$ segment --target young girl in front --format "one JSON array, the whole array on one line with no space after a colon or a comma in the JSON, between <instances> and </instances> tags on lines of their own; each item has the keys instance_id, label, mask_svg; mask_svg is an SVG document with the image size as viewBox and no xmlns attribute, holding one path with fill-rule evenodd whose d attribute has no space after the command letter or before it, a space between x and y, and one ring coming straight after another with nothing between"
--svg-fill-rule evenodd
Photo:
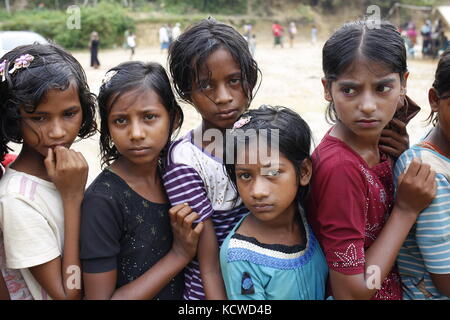
<instances>
[{"instance_id":1,"label":"young girl in front","mask_svg":"<svg viewBox=\"0 0 450 320\"><path fill-rule=\"evenodd\" d=\"M405 47L402 38L393 25L382 21L378 29L366 26L365 22L353 22L345 25L333 34L323 47L323 68L325 76L322 80L325 98L329 102L328 113L336 123L326 134L312 155L314 172L311 182L312 189L306 207L309 220L322 247L330 270L330 283L334 299L402 299L402 293L398 273L394 265L399 250L419 212L429 204L435 195L434 171L427 165L414 160L404 174L399 177L398 183L399 187L395 199L391 163L379 147L382 130L391 120L406 93L407 72Z\"/></svg>"},{"instance_id":2,"label":"young girl in front","mask_svg":"<svg viewBox=\"0 0 450 320\"><path fill-rule=\"evenodd\" d=\"M428 134L418 143L401 155L396 164L394 172L396 178L402 174L414 158L419 158L425 163L429 164L436 173L437 193L430 205L421 212L414 227L410 232L400 251L397 261L403 286L404 299L450 299L450 293L450 50L446 50L441 57L435 75L435 80L428 94L431 111L429 119L434 126Z\"/></svg>"},{"instance_id":3,"label":"young girl in front","mask_svg":"<svg viewBox=\"0 0 450 320\"><path fill-rule=\"evenodd\" d=\"M12 141L23 145L16 160L10 164L0 182L0 225L3 235L7 269L19 269L34 299L79 299L81 295L81 276L79 254L79 241L80 209L88 172L88 166L83 156L70 148L77 136L83 138L95 132L95 100L88 87L85 74L80 64L69 54L57 46L36 44L18 47L4 55L0 61L1 70L0 95L0 109L6 142Z\"/></svg>"},{"instance_id":4,"label":"young girl in front","mask_svg":"<svg viewBox=\"0 0 450 320\"><path fill-rule=\"evenodd\" d=\"M203 226L202 222L193 228L192 222L199 217L184 203L170 208L160 177L160 158L173 132L182 124L183 114L175 99L166 73L163 67L156 63L126 62L110 70L101 87L98 98L101 122L100 146L103 164L108 165L86 191L82 207L81 236L81 253L85 299L181 299L184 280L182 270L195 255L199 236Z\"/></svg>"},{"instance_id":5,"label":"young girl in front","mask_svg":"<svg viewBox=\"0 0 450 320\"><path fill-rule=\"evenodd\" d=\"M171 204L175 205L186 202L200 215L200 220L206 224L200 238L197 257L188 266L185 273L185 284L184 299L227 299L220 270L219 255L219 247L224 239L247 210L240 199L233 201L236 197L236 193L224 171L222 157L225 130L230 129L241 114L248 108L253 95L252 91L257 82L258 68L250 53L245 39L232 27L218 22L210 18L190 27L172 45L169 50L169 65L175 88L182 99L195 107L202 117L202 124L171 145L165 164L163 179ZM211 135L215 138L211 143Z\"/></svg>"},{"instance_id":6,"label":"young girl in front","mask_svg":"<svg viewBox=\"0 0 450 320\"><path fill-rule=\"evenodd\" d=\"M311 132L307 124L298 114L287 108L262 106L258 109L245 112L235 124L227 142L230 147L226 149L226 168L244 203L251 213L241 219L223 242L220 251L221 269L229 299L282 300L323 300L325 296L325 288L328 272L328 268L322 251L306 219L303 203L308 191L312 170L312 164L310 158Z\"/></svg>"}]
</instances>

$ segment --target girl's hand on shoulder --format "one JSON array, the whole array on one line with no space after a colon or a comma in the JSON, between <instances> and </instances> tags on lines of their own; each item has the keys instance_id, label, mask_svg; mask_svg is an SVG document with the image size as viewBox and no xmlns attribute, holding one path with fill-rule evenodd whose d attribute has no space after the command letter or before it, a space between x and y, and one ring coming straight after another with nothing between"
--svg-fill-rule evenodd
<instances>
[{"instance_id":1,"label":"girl's hand on shoulder","mask_svg":"<svg viewBox=\"0 0 450 320\"><path fill-rule=\"evenodd\" d=\"M390 121L388 128L383 129L381 135L379 142L379 147L381 151L387 154L394 160L395 160L405 151L409 148L409 136L406 129L406 125L401 121L395 118Z\"/></svg>"},{"instance_id":2,"label":"girl's hand on shoulder","mask_svg":"<svg viewBox=\"0 0 450 320\"><path fill-rule=\"evenodd\" d=\"M48 175L60 193L63 200L68 199L77 199L83 196L88 174L88 165L85 159L81 153L58 145L54 150L50 149L49 148L47 156L44 161Z\"/></svg>"},{"instance_id":3,"label":"girl's hand on shoulder","mask_svg":"<svg viewBox=\"0 0 450 320\"><path fill-rule=\"evenodd\" d=\"M414 219L416 219L418 214L428 206L434 198L436 194L437 187L435 179L435 173L428 164L422 162L418 159L414 158L405 172L400 175L398 179L398 186L396 200L395 204L398 210L407 214L413 214Z\"/></svg>"},{"instance_id":4,"label":"girl's hand on shoulder","mask_svg":"<svg viewBox=\"0 0 450 320\"><path fill-rule=\"evenodd\" d=\"M172 250L179 256L189 262L194 258L196 254L199 237L203 229L203 222L198 223L193 229L193 222L200 217L198 213L194 212L188 204L180 204L171 208L169 212L172 228L174 238L173 241Z\"/></svg>"}]
</instances>

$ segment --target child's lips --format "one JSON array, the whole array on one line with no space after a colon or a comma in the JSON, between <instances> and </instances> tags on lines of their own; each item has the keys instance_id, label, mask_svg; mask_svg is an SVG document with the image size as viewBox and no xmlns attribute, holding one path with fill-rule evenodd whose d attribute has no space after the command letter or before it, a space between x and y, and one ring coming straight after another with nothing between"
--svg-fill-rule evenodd
<instances>
[{"instance_id":1,"label":"child's lips","mask_svg":"<svg viewBox=\"0 0 450 320\"><path fill-rule=\"evenodd\" d=\"M225 110L218 113L217 114L219 118L225 120L229 119L236 118L238 114L238 110L236 109L231 109L229 110Z\"/></svg>"},{"instance_id":2,"label":"child's lips","mask_svg":"<svg viewBox=\"0 0 450 320\"><path fill-rule=\"evenodd\" d=\"M254 204L256 205L252 205L253 212L257 213L261 213L271 211L273 209L274 205L270 204Z\"/></svg>"}]
</instances>

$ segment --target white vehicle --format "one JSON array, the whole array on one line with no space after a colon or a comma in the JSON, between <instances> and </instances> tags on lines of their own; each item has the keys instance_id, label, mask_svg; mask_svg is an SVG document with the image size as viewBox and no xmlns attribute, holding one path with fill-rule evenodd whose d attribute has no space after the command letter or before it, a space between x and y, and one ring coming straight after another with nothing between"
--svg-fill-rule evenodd
<instances>
[{"instance_id":1,"label":"white vehicle","mask_svg":"<svg viewBox=\"0 0 450 320\"><path fill-rule=\"evenodd\" d=\"M18 46L36 43L45 44L49 43L44 37L34 32L28 31L0 31L0 56L1 58L4 54Z\"/></svg>"}]
</instances>

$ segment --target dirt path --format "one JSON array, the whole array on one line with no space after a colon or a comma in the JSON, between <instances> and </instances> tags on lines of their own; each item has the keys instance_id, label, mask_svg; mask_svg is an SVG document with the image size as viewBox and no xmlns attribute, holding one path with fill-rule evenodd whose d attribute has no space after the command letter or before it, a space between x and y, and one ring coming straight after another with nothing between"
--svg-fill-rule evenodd
<instances>
[{"instance_id":1,"label":"dirt path","mask_svg":"<svg viewBox=\"0 0 450 320\"><path fill-rule=\"evenodd\" d=\"M257 45L256 52L256 59L259 64L263 75L261 85L252 105L253 108L263 104L281 105L293 108L302 115L312 129L315 141L317 144L329 127L325 120L324 113L326 102L323 98L322 87L320 80L322 76L321 63L321 55L322 43L312 44L305 42L299 42L292 48L279 48L273 49L271 44L266 43ZM432 83L435 69L437 62L424 61L419 60L409 60L408 64L410 75L408 82L408 94L422 107L422 111L408 126L411 144L417 141L427 130L424 126L423 121L429 115L427 92ZM74 54L85 69L92 92L97 93L105 72L110 68L129 59L129 51L118 49L100 51L99 58L102 64L101 69L94 70L89 65L89 52L79 52ZM84 153L90 165L89 182L100 172L98 137L97 136L75 143L74 148ZM161 54L158 48L142 48L138 47L135 55L134 60L151 61L159 62L166 67L166 53ZM181 135L199 124L200 118L196 111L190 105L183 105L185 120L181 133Z\"/></svg>"}]
</instances>

